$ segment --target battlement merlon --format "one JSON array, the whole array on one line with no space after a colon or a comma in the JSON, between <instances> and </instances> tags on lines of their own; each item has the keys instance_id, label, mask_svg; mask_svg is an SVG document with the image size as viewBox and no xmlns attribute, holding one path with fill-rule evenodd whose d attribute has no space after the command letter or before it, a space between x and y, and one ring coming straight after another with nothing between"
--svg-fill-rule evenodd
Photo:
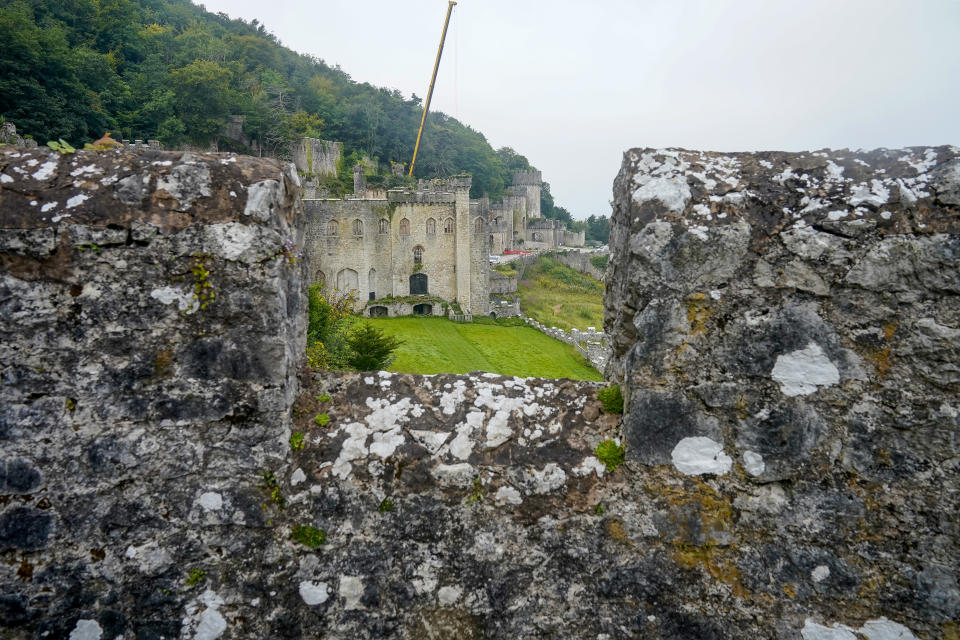
<instances>
[{"instance_id":1,"label":"battlement merlon","mask_svg":"<svg viewBox=\"0 0 960 640\"><path fill-rule=\"evenodd\" d=\"M387 200L392 203L433 204L454 204L456 201L456 193L451 191L411 191L400 189L387 190Z\"/></svg>"},{"instance_id":2,"label":"battlement merlon","mask_svg":"<svg viewBox=\"0 0 960 640\"><path fill-rule=\"evenodd\" d=\"M472 185L472 177L467 174L460 174L450 178L446 181L450 189L457 191L466 189L469 190Z\"/></svg>"},{"instance_id":3,"label":"battlement merlon","mask_svg":"<svg viewBox=\"0 0 960 640\"><path fill-rule=\"evenodd\" d=\"M513 185L521 186L536 186L538 187L542 185L541 171L531 170L529 171L519 171L514 173L513 178Z\"/></svg>"}]
</instances>

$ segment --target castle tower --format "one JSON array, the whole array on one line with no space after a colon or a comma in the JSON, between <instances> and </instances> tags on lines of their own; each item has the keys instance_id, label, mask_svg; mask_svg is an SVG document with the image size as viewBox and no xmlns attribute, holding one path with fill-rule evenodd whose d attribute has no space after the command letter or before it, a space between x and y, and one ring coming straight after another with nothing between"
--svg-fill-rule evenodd
<instances>
[{"instance_id":1,"label":"castle tower","mask_svg":"<svg viewBox=\"0 0 960 640\"><path fill-rule=\"evenodd\" d=\"M541 208L540 203L542 179L540 171L531 170L515 172L513 178L513 185L516 187L515 192L523 194L526 200L526 215L528 221L541 218Z\"/></svg>"},{"instance_id":2,"label":"castle tower","mask_svg":"<svg viewBox=\"0 0 960 640\"><path fill-rule=\"evenodd\" d=\"M448 181L449 186L455 191L455 217L456 223L455 258L456 280L457 291L456 300L465 311L470 311L472 307L471 290L471 275L473 264L474 247L472 242L474 235L474 222L471 218L470 209L469 193L472 182L471 176L455 176Z\"/></svg>"}]
</instances>

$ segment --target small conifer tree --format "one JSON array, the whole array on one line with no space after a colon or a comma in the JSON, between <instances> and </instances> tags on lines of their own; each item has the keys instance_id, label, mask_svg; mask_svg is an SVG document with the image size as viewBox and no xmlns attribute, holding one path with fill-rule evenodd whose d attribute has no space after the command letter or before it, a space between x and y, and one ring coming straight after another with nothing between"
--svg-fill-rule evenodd
<instances>
[{"instance_id":1,"label":"small conifer tree","mask_svg":"<svg viewBox=\"0 0 960 640\"><path fill-rule=\"evenodd\" d=\"M363 323L348 337L347 342L351 352L348 361L350 366L360 371L372 371L386 368L392 360L392 354L402 342L395 337L387 335L381 330L367 323Z\"/></svg>"}]
</instances>

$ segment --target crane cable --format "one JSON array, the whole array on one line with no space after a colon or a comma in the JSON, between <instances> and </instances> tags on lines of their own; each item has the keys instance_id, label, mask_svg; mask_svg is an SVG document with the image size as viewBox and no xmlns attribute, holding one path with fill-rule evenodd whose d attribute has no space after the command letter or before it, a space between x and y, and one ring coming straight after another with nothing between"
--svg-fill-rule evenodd
<instances>
[{"instance_id":1,"label":"crane cable","mask_svg":"<svg viewBox=\"0 0 960 640\"><path fill-rule=\"evenodd\" d=\"M436 78L441 58L448 27L453 7L458 3L453 0L449 0L448 7L441 38L430 83L418 132L414 151L408 175L412 177L419 147L434 88Z\"/></svg>"}]
</instances>

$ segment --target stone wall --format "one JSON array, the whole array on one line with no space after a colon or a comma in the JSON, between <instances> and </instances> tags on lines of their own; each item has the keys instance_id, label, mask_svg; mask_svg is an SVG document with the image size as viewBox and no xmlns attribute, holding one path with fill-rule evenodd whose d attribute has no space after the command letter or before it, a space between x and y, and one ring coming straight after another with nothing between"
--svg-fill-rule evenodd
<instances>
[{"instance_id":1,"label":"stone wall","mask_svg":"<svg viewBox=\"0 0 960 640\"><path fill-rule=\"evenodd\" d=\"M851 152L729 154L643 149L627 151L615 184L605 328L614 348L608 374L622 381L627 401L624 429L628 459L645 473L698 478L698 490L675 495L688 510L685 519L637 518L625 528L640 540L651 526L660 541L676 545L673 559L710 575L719 589L731 587L720 613L708 600L691 604L690 614L748 630L743 636L817 639L915 637L900 626L883 634L871 620L889 619L906 625L920 638L956 637L960 606L960 533L958 480L960 447L960 148L941 147Z\"/></svg>"},{"instance_id":2,"label":"stone wall","mask_svg":"<svg viewBox=\"0 0 960 640\"><path fill-rule=\"evenodd\" d=\"M298 171L316 176L337 176L338 165L342 157L342 143L311 138L303 138L292 145L291 154L295 165Z\"/></svg>"},{"instance_id":3,"label":"stone wall","mask_svg":"<svg viewBox=\"0 0 960 640\"><path fill-rule=\"evenodd\" d=\"M592 251L557 251L549 254L549 256L570 267L575 270L590 276L599 281L603 281L605 276L605 270L599 269L589 261L596 256L608 255L608 252Z\"/></svg>"},{"instance_id":4,"label":"stone wall","mask_svg":"<svg viewBox=\"0 0 960 640\"><path fill-rule=\"evenodd\" d=\"M268 574L246 576L244 564L269 545L273 534L263 509L262 472L286 475L291 406L297 393L296 370L304 348L305 314L302 210L293 166L245 157L126 149L61 155L48 150L1 149L0 156L0 500L0 637L13 640L29 638L191 638L224 622L216 600L184 586L190 571L222 558L222 579L267 593Z\"/></svg>"}]
</instances>

